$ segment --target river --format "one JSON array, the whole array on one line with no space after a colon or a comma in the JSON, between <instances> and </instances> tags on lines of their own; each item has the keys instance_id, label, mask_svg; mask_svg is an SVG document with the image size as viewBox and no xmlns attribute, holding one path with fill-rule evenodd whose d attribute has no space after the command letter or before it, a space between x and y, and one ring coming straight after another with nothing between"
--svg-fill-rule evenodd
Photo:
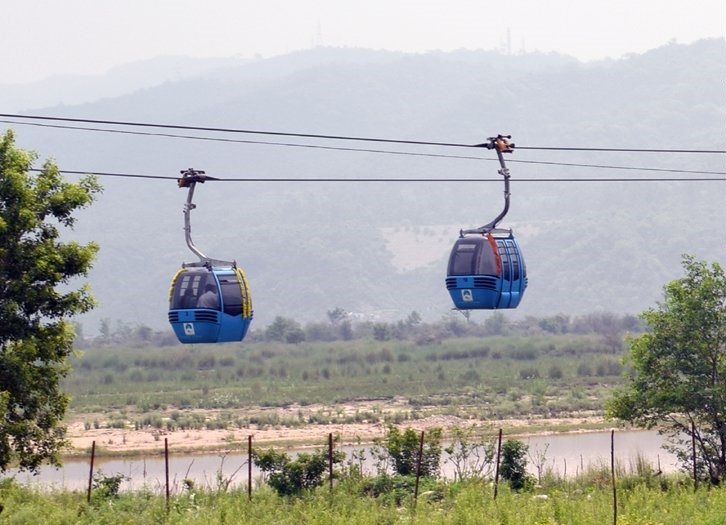
<instances>
[{"instance_id":1,"label":"river","mask_svg":"<svg viewBox=\"0 0 726 525\"><path fill-rule=\"evenodd\" d=\"M590 466L610 465L611 433L607 432L595 432L559 434L518 438L529 445L528 470L536 475L535 458L544 454L544 465L558 474L569 477L576 475ZM169 480L172 493L179 493L183 490L185 478L191 480L197 488L216 489L228 481L230 487L246 485L248 473L246 451L226 454L169 455ZM144 457L122 458L95 458L94 474L105 476L124 475L125 479L121 486L122 490L146 489L162 493L165 489L165 463L162 455ZM615 460L628 472L633 471L636 460L642 458L665 472L672 472L678 469L675 456L663 449L664 438L653 431L615 431ZM47 489L84 490L88 487L90 459L67 459L62 468L42 467L37 475L9 471L7 475L14 476L19 483ZM453 466L444 452L441 463L442 477L453 478ZM373 465L367 453L367 459L364 463L364 473L373 474ZM359 450L365 447L342 447L347 459L351 458L352 450ZM260 481L260 472L253 467L253 485Z\"/></svg>"}]
</instances>

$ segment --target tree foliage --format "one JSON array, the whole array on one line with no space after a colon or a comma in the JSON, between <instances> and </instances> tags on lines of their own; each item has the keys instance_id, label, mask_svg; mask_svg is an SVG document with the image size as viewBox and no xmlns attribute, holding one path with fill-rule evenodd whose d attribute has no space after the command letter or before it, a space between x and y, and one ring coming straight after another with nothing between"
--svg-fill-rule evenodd
<instances>
[{"instance_id":1,"label":"tree foliage","mask_svg":"<svg viewBox=\"0 0 726 525\"><path fill-rule=\"evenodd\" d=\"M253 451L253 460L260 470L268 476L267 482L280 496L296 496L322 485L324 481L324 476L329 466L330 459L326 450L319 450L312 453L300 453L294 460L286 453L270 449L266 451ZM334 451L332 459L334 465L342 462L345 456L342 451Z\"/></svg>"},{"instance_id":2,"label":"tree foliage","mask_svg":"<svg viewBox=\"0 0 726 525\"><path fill-rule=\"evenodd\" d=\"M420 447L420 433L411 428L406 428L402 433L396 426L390 426L387 435L380 443L393 464L395 473L402 476L415 475ZM421 455L421 464L420 475L424 477L434 477L438 474L442 448L441 444L442 432L441 428L432 428L425 432L423 448Z\"/></svg>"},{"instance_id":3,"label":"tree foliage","mask_svg":"<svg viewBox=\"0 0 726 525\"><path fill-rule=\"evenodd\" d=\"M490 477L494 470L496 450L496 445L494 441L480 438L475 436L473 427L465 428L452 428L452 442L443 449L448 457L447 461L452 465L455 480L460 480Z\"/></svg>"},{"instance_id":4,"label":"tree foliage","mask_svg":"<svg viewBox=\"0 0 726 525\"><path fill-rule=\"evenodd\" d=\"M285 318L281 316L277 316L273 322L266 328L265 335L267 340L285 342L295 344L305 340L305 333L298 322L292 319Z\"/></svg>"},{"instance_id":5,"label":"tree foliage","mask_svg":"<svg viewBox=\"0 0 726 525\"><path fill-rule=\"evenodd\" d=\"M533 484L533 480L528 474L526 469L527 465L527 459L528 445L519 440L513 439L509 439L504 442L502 446L502 455L500 473L502 479L507 480L513 490L518 491L524 489Z\"/></svg>"},{"instance_id":6,"label":"tree foliage","mask_svg":"<svg viewBox=\"0 0 726 525\"><path fill-rule=\"evenodd\" d=\"M722 268L716 263L709 265L690 256L683 256L683 265L686 275L665 285L665 300L656 307L645 312L641 316L651 331L630 340L629 358L633 371L626 388L616 392L607 407L609 415L646 428L662 426L670 436L676 452L686 466L692 468L691 437L695 440L697 448L697 470L715 483L726 475L726 358L724 354L726 335L724 328L726 324L726 282Z\"/></svg>"},{"instance_id":7,"label":"tree foliage","mask_svg":"<svg viewBox=\"0 0 726 525\"><path fill-rule=\"evenodd\" d=\"M48 160L36 175L28 174L38 155L15 148L13 132L8 131L0 140L0 415L0 471L4 471L12 461L17 461L21 469L35 470L45 460L57 465L65 434L62 422L69 399L60 389L60 383L69 371L67 359L72 350L74 335L73 327L65 318L91 310L94 302L87 285L72 290L70 279L87 275L98 249L95 244L82 245L76 242L60 243L60 228L73 228L75 211L90 204L100 188L93 176L84 178L77 183L65 182L56 166Z\"/></svg>"}]
</instances>

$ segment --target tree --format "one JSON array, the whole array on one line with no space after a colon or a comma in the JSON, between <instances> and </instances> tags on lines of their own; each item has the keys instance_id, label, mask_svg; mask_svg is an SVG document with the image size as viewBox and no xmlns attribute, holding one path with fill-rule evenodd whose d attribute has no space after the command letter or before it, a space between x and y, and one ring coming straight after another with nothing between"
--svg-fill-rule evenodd
<instances>
[{"instance_id":1,"label":"tree","mask_svg":"<svg viewBox=\"0 0 726 525\"><path fill-rule=\"evenodd\" d=\"M385 322L379 322L374 324L372 328L373 332L374 339L378 341L386 341L391 339L393 332L391 325Z\"/></svg>"},{"instance_id":2,"label":"tree","mask_svg":"<svg viewBox=\"0 0 726 525\"><path fill-rule=\"evenodd\" d=\"M526 472L528 445L519 440L509 439L502 444L502 455L500 473L502 479L507 480L513 490L518 491L527 488L533 484L533 480Z\"/></svg>"},{"instance_id":3,"label":"tree","mask_svg":"<svg viewBox=\"0 0 726 525\"><path fill-rule=\"evenodd\" d=\"M455 481L476 478L485 478L490 476L494 470L496 450L496 445L494 441L475 438L473 426L466 429L457 427L452 430L452 442L444 449L448 457L447 461L451 463L453 468Z\"/></svg>"},{"instance_id":4,"label":"tree","mask_svg":"<svg viewBox=\"0 0 726 525\"><path fill-rule=\"evenodd\" d=\"M344 309L340 307L336 307L335 309L327 311L327 315L331 324L336 325L347 317L348 313Z\"/></svg>"},{"instance_id":5,"label":"tree","mask_svg":"<svg viewBox=\"0 0 726 525\"><path fill-rule=\"evenodd\" d=\"M305 332L297 321L279 316L274 319L273 323L268 326L265 332L265 338L269 341L276 341L294 344L301 342L305 340Z\"/></svg>"},{"instance_id":6,"label":"tree","mask_svg":"<svg viewBox=\"0 0 726 525\"><path fill-rule=\"evenodd\" d=\"M682 258L686 276L669 283L664 287L665 301L640 315L650 331L629 340L630 347L629 360L633 369L626 386L616 392L607 404L607 414L645 428L660 427L669 436L674 450L685 466L693 467L690 446L692 438L697 444L696 466L700 476L707 476L712 483L716 483L726 475L726 357L724 353L726 338L724 328L726 324L726 282L722 268L716 262L710 265L687 255Z\"/></svg>"},{"instance_id":7,"label":"tree","mask_svg":"<svg viewBox=\"0 0 726 525\"><path fill-rule=\"evenodd\" d=\"M385 454L391 459L396 474L403 476L415 475L420 445L420 434L411 428L407 428L403 433L397 427L390 425L385 439L380 443L385 450ZM442 432L441 428L432 428L425 433L424 446L422 451L420 475L424 477L435 477L438 473L442 448L441 444Z\"/></svg>"},{"instance_id":8,"label":"tree","mask_svg":"<svg viewBox=\"0 0 726 525\"><path fill-rule=\"evenodd\" d=\"M254 451L253 456L254 463L268 476L267 482L280 496L296 496L320 486L324 483L323 477L328 469L330 459L326 450L319 450L312 453L301 453L293 460L288 454L270 449L262 452ZM344 460L344 453L340 451L334 451L332 459L333 463L338 464Z\"/></svg>"},{"instance_id":9,"label":"tree","mask_svg":"<svg viewBox=\"0 0 726 525\"><path fill-rule=\"evenodd\" d=\"M74 224L73 212L90 204L101 189L94 177L84 177L77 183L65 182L54 163L47 161L37 175L28 174L38 155L15 148L13 132L9 131L0 138L0 415L0 471L5 471L10 463L16 461L21 469L34 471L46 460L55 465L60 463L60 450L65 443L65 429L62 424L69 398L60 390L60 383L69 371L68 357L72 351L75 334L68 317L89 311L95 304L87 284L72 290L69 280L87 274L97 251L96 244L82 245L76 242L61 243L60 227L71 228Z\"/></svg>"}]
</instances>

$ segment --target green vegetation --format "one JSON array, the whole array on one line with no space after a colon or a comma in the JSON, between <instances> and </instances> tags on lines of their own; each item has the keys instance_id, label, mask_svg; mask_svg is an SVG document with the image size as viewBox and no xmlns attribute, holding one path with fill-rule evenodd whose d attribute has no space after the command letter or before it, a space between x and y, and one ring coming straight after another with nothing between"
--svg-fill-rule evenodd
<instances>
[{"instance_id":1,"label":"green vegetation","mask_svg":"<svg viewBox=\"0 0 726 525\"><path fill-rule=\"evenodd\" d=\"M299 453L294 460L286 453L270 449L265 451L255 451L253 455L254 462L266 476L267 483L281 496L298 496L322 485L324 481L324 475L328 471L329 457L327 451L319 450L313 453ZM344 453L338 452L333 454L332 460L335 465L344 460Z\"/></svg>"},{"instance_id":2,"label":"green vegetation","mask_svg":"<svg viewBox=\"0 0 726 525\"><path fill-rule=\"evenodd\" d=\"M528 446L520 440L508 439L502 444L502 452L500 472L502 479L508 481L510 487L515 491L519 491L533 485L534 481L526 472Z\"/></svg>"},{"instance_id":3,"label":"green vegetation","mask_svg":"<svg viewBox=\"0 0 726 525\"><path fill-rule=\"evenodd\" d=\"M622 336L639 325L630 318L605 314L578 319L563 317L527 320L514 326L498 322L496 313L482 325L454 317L432 324L422 323L414 312L406 321L386 324L389 338L376 338L378 323L349 324L332 315L336 322L304 326L304 341L283 343L280 327L294 325L278 320L274 334L265 329L243 344L154 346L128 336L129 344L121 347L114 333L86 342L82 355L73 358L73 369L64 386L72 396L72 411L77 415L89 414L86 425L167 430L203 428L293 427L309 424L358 423L401 423L434 414L489 421L505 418L528 418L534 426L542 418L601 413L603 401L622 380Z\"/></svg>"},{"instance_id":4,"label":"green vegetation","mask_svg":"<svg viewBox=\"0 0 726 525\"><path fill-rule=\"evenodd\" d=\"M655 309L650 309L642 315L651 331L631 340L630 360L633 366L633 374L625 387L617 392L609 404L609 411L611 415L643 427L665 426L676 444L674 448L682 463L697 471L700 477L714 484L720 483L726 475L726 357L724 350L726 343L726 277L717 262L710 265L686 255L682 261L686 276L665 285L665 301ZM692 445L696 450L696 466L693 458Z\"/></svg>"},{"instance_id":5,"label":"green vegetation","mask_svg":"<svg viewBox=\"0 0 726 525\"><path fill-rule=\"evenodd\" d=\"M420 470L419 474L424 477L433 477L438 473L441 454L441 429L437 428L431 429L425 433L422 445L420 434L409 427L403 431L394 426L390 426L384 440L380 440L379 444L385 451L392 464L395 474L402 476L416 475L419 453L421 448Z\"/></svg>"},{"instance_id":6,"label":"green vegetation","mask_svg":"<svg viewBox=\"0 0 726 525\"><path fill-rule=\"evenodd\" d=\"M501 484L496 501L490 484L475 480L446 484L435 481L421 486L415 508L410 487L405 487L397 493L405 495L397 502L387 495L362 495L363 482L351 477L340 478L331 494L327 486L312 490L303 497L288 499L265 487L255 490L250 501L244 489L228 491L203 491L190 487L183 492L172 496L168 510L163 496L149 490L104 497L93 497L88 504L84 492L44 492L20 487L11 480L0 481L1 521L10 525L30 523L69 524L136 524L159 523L186 525L206 525L230 523L319 524L379 524L404 522L415 524L559 524L600 525L613 522L612 489L604 480L610 480L606 469L572 481L555 480L533 492L514 492L505 484ZM620 477L618 484L618 525L707 525L724 522L726 518L726 487L695 490L687 480L639 475Z\"/></svg>"},{"instance_id":7,"label":"green vegetation","mask_svg":"<svg viewBox=\"0 0 726 525\"><path fill-rule=\"evenodd\" d=\"M15 148L13 132L8 131L0 140L0 472L4 472L11 462L17 462L20 468L34 471L44 462L59 464L59 454L64 445L63 421L69 399L59 386L69 370L68 357L72 352L75 333L66 318L91 310L94 302L87 285L75 290L69 288L69 280L88 275L98 247L92 243L84 246L76 242L60 243L60 227L71 228L75 221L73 213L89 205L100 188L93 177L82 178L78 183L66 183L56 166L48 160L37 174L29 174L38 155Z\"/></svg>"}]
</instances>

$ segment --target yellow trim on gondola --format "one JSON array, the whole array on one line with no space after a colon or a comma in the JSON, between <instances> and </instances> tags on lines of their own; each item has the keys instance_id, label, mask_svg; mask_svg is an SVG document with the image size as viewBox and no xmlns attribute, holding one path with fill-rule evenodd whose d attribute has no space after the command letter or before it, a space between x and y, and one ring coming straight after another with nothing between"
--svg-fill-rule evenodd
<instances>
[{"instance_id":1,"label":"yellow trim on gondola","mask_svg":"<svg viewBox=\"0 0 726 525\"><path fill-rule=\"evenodd\" d=\"M185 268L180 268L173 277L171 283L169 291L169 302L171 306L171 303L173 298L173 294L176 282L181 273L182 273L188 270Z\"/></svg>"},{"instance_id":2,"label":"yellow trim on gondola","mask_svg":"<svg viewBox=\"0 0 726 525\"><path fill-rule=\"evenodd\" d=\"M249 290L249 286L243 271L240 267L235 267L235 274L236 274L238 283L240 287L242 298L242 317L247 318L251 316L252 312L252 305L251 298Z\"/></svg>"}]
</instances>

